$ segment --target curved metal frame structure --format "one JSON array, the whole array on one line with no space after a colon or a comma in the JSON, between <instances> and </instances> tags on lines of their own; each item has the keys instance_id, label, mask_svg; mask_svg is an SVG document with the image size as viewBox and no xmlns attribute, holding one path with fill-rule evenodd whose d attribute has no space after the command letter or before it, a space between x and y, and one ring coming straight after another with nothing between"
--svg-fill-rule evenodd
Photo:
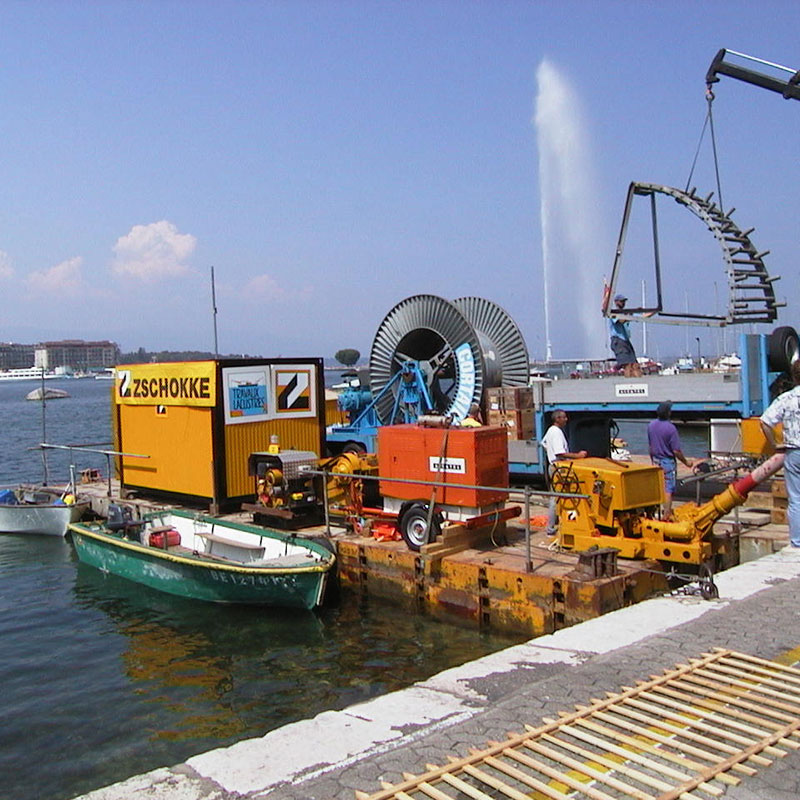
<instances>
[{"instance_id":1,"label":"curved metal frame structure","mask_svg":"<svg viewBox=\"0 0 800 800\"><path fill-rule=\"evenodd\" d=\"M769 276L762 260L770 251L757 251L750 239L753 228L744 231L730 218L735 208L726 213L712 200L713 192L704 198L697 196L694 188L687 192L676 188L648 183L632 182L629 188L610 283L604 298L603 311L604 316L614 316L614 310L608 306L615 292L620 270L630 214L635 196L650 197L656 289L656 305L651 307L626 307L624 314L634 319L647 315L647 322L718 326L747 323L773 323L777 317L777 309L787 304L776 300L773 284L780 276ZM729 296L727 312L724 316L719 314L692 314L667 311L663 307L656 204L656 197L659 193L671 197L702 220L717 240L721 248L728 278Z\"/></svg>"}]
</instances>

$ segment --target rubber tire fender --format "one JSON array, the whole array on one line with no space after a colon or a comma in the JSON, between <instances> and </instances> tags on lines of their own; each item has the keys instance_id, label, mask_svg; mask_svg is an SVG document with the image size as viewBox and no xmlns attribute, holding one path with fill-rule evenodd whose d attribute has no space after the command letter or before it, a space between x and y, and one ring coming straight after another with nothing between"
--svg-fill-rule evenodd
<instances>
[{"instance_id":1,"label":"rubber tire fender","mask_svg":"<svg viewBox=\"0 0 800 800\"><path fill-rule=\"evenodd\" d=\"M800 339L795 329L790 326L780 326L773 330L769 337L767 344L767 351L768 365L771 371L776 372L788 371L793 361L797 358L800 351Z\"/></svg>"}]
</instances>

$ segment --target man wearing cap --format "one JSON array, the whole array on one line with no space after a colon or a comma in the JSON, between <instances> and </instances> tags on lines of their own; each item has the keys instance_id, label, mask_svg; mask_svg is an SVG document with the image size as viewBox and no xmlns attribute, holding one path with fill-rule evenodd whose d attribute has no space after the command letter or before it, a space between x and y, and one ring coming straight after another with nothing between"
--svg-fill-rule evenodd
<instances>
[{"instance_id":1,"label":"man wearing cap","mask_svg":"<svg viewBox=\"0 0 800 800\"><path fill-rule=\"evenodd\" d=\"M611 349L615 355L617 366L622 368L625 377L641 377L642 373L630 338L629 323L626 319L608 316L608 325ZM618 313L623 311L628 298L622 294L617 294L613 299Z\"/></svg>"},{"instance_id":2,"label":"man wearing cap","mask_svg":"<svg viewBox=\"0 0 800 800\"><path fill-rule=\"evenodd\" d=\"M691 463L682 452L678 431L674 424L670 420L672 403L668 400L659 404L656 413L657 419L650 422L648 426L648 433L649 451L652 463L661 467L664 473L665 487L665 502L663 508L663 520L670 520L671 514L672 496L675 490L677 470L677 459L690 468Z\"/></svg>"}]
</instances>

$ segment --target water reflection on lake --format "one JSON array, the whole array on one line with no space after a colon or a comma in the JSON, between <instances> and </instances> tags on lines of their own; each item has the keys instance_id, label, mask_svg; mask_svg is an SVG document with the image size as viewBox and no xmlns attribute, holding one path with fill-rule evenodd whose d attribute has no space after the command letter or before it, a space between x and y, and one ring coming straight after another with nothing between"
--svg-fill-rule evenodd
<instances>
[{"instance_id":1,"label":"water reflection on lake","mask_svg":"<svg viewBox=\"0 0 800 800\"><path fill-rule=\"evenodd\" d=\"M156 767L175 764L196 753L238 741L329 709L337 709L400 688L444 669L512 644L514 640L440 624L388 603L362 603L347 594L339 605L314 612L219 606L173 598L77 563L69 542L49 537L0 535L0 640L3 644L0 677L4 690L0 704L0 774L4 775L3 799L20 800L33 797L68 798Z\"/></svg>"}]
</instances>

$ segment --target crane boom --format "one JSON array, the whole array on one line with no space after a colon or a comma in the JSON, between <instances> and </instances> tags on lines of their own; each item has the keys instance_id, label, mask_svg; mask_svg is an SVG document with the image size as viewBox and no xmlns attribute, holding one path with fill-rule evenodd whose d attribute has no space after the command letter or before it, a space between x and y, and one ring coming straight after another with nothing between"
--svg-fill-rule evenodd
<instances>
[{"instance_id":1,"label":"crane boom","mask_svg":"<svg viewBox=\"0 0 800 800\"><path fill-rule=\"evenodd\" d=\"M738 52L729 50L723 48L717 53L708 70L706 77L706 82L709 87L714 83L719 81L719 75L725 75L779 93L786 99L800 100L800 71ZM726 59L729 55L737 58L756 63L773 70L775 74L757 71ZM786 77L780 74L785 73Z\"/></svg>"}]
</instances>

